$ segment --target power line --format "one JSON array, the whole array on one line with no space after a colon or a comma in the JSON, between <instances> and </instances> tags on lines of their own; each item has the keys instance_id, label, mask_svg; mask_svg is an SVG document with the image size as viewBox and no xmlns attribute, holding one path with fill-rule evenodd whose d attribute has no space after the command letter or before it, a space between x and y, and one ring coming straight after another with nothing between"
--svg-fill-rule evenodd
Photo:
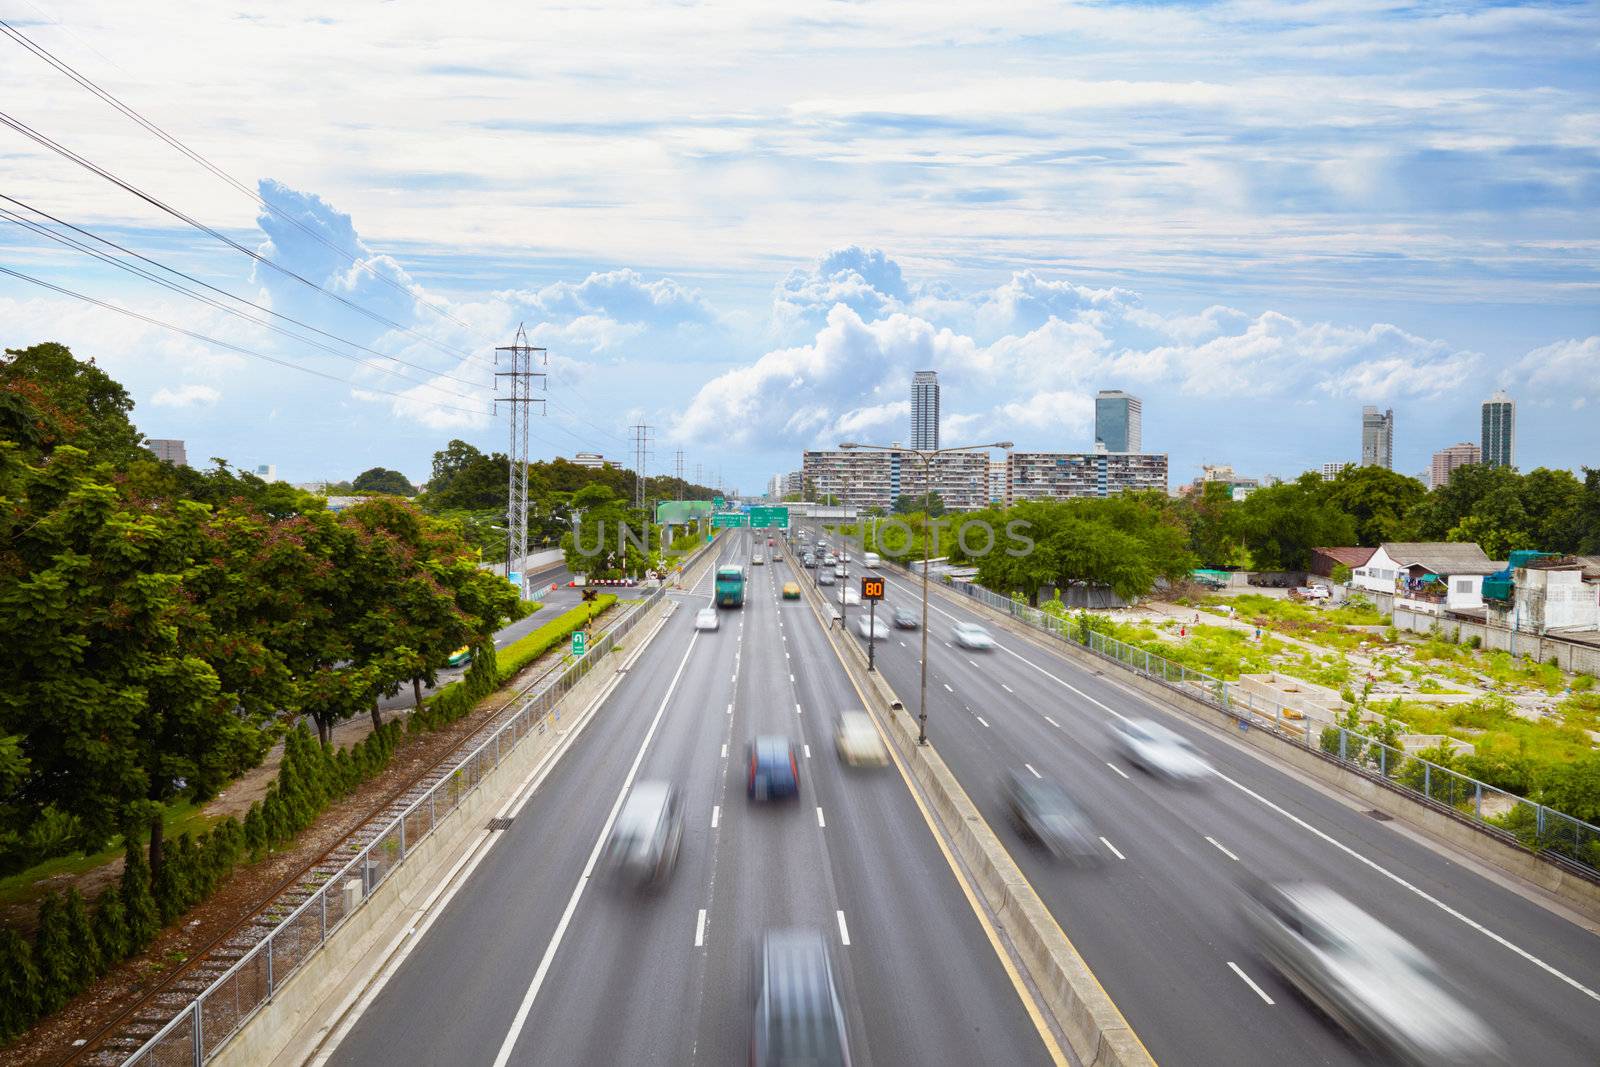
<instances>
[{"instance_id":1,"label":"power line","mask_svg":"<svg viewBox=\"0 0 1600 1067\"><path fill-rule=\"evenodd\" d=\"M466 358L482 358L435 340L401 324L369 310L252 250L230 237L146 192L55 141L5 112L0 112L0 123L125 190L136 197L236 250L261 265L330 298L377 323L408 334L450 355Z\"/></svg>"},{"instance_id":2,"label":"power line","mask_svg":"<svg viewBox=\"0 0 1600 1067\"><path fill-rule=\"evenodd\" d=\"M383 394L432 408L482 416L490 414L480 409L474 410L448 404L423 400L380 387L361 384L287 360L265 354L246 347L222 340L65 288L13 269L0 265L0 274L7 275L51 291L191 338L222 349L255 358L362 390Z\"/></svg>"},{"instance_id":3,"label":"power line","mask_svg":"<svg viewBox=\"0 0 1600 1067\"><path fill-rule=\"evenodd\" d=\"M380 273L366 260L339 247L312 228L292 217L278 212L255 190L244 184L200 153L194 150L90 79L1 19L0 29L28 50L182 154L247 196L268 212L289 223L305 234L378 280L390 286L464 328L471 329L470 325L446 310L421 297L398 282Z\"/></svg>"},{"instance_id":4,"label":"power line","mask_svg":"<svg viewBox=\"0 0 1600 1067\"><path fill-rule=\"evenodd\" d=\"M347 359L383 373L469 400L474 397L429 381L414 378L395 369L339 350L247 313L132 264L122 261L76 239L56 232L4 207L0 207L0 218L169 290L191 298L227 314L341 358ZM478 383L401 359L344 339L234 295L85 230L59 220L4 194L0 194L0 199L17 204L41 216L159 268L249 307L292 323L379 357L439 378L445 378L468 386L481 387Z\"/></svg>"}]
</instances>

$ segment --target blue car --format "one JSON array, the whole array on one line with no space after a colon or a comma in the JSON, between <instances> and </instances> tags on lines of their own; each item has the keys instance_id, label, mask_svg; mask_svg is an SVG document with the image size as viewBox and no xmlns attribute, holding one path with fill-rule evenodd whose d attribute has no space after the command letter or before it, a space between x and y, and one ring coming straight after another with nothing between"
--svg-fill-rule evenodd
<instances>
[{"instance_id":1,"label":"blue car","mask_svg":"<svg viewBox=\"0 0 1600 1067\"><path fill-rule=\"evenodd\" d=\"M750 745L747 790L748 797L753 800L793 799L799 796L798 766L793 745L788 738L777 736L760 736Z\"/></svg>"}]
</instances>

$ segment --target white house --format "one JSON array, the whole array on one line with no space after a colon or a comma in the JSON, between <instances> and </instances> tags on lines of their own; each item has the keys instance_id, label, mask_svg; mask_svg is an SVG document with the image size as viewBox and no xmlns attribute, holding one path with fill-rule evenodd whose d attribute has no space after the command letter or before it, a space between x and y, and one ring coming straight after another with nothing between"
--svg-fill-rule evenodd
<instances>
[{"instance_id":1,"label":"white house","mask_svg":"<svg viewBox=\"0 0 1600 1067\"><path fill-rule=\"evenodd\" d=\"M1490 560L1476 543L1385 543L1378 548L1364 566L1352 572L1352 585L1369 591L1395 595L1395 606L1431 614L1483 607L1482 581L1485 576L1501 569L1505 564Z\"/></svg>"}]
</instances>

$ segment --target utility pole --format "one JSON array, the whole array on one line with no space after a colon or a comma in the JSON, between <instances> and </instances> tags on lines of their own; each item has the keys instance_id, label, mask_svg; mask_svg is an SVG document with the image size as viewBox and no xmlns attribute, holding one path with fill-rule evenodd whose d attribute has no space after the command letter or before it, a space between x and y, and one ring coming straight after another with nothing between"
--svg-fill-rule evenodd
<instances>
[{"instance_id":1,"label":"utility pole","mask_svg":"<svg viewBox=\"0 0 1600 1067\"><path fill-rule=\"evenodd\" d=\"M529 346L524 326L520 325L511 345L495 347L495 362L497 367L505 360L510 366L509 370L496 372L495 409L502 401L510 406L509 479L507 521L507 577L521 572L527 556L529 438L530 408L533 403L541 404L541 417L545 412L546 400L532 396L535 378L543 391L548 389L547 373L533 370L536 353L540 367L548 364L546 348ZM498 391L501 377L508 379L509 396L501 396ZM519 594L526 596L526 579L522 578Z\"/></svg>"},{"instance_id":2,"label":"utility pole","mask_svg":"<svg viewBox=\"0 0 1600 1067\"><path fill-rule=\"evenodd\" d=\"M653 429L650 425L640 423L633 426L636 479L635 507L642 509L645 505L645 473L650 451L650 439Z\"/></svg>"}]
</instances>

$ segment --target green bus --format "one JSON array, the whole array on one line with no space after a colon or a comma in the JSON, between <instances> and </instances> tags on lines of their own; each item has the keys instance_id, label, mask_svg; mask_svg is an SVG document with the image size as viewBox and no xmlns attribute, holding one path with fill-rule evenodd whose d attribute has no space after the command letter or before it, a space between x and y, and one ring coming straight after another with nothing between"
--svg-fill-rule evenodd
<instances>
[{"instance_id":1,"label":"green bus","mask_svg":"<svg viewBox=\"0 0 1600 1067\"><path fill-rule=\"evenodd\" d=\"M718 568L715 575L714 597L718 607L742 607L744 599L745 576L743 567L736 565L727 565Z\"/></svg>"}]
</instances>

